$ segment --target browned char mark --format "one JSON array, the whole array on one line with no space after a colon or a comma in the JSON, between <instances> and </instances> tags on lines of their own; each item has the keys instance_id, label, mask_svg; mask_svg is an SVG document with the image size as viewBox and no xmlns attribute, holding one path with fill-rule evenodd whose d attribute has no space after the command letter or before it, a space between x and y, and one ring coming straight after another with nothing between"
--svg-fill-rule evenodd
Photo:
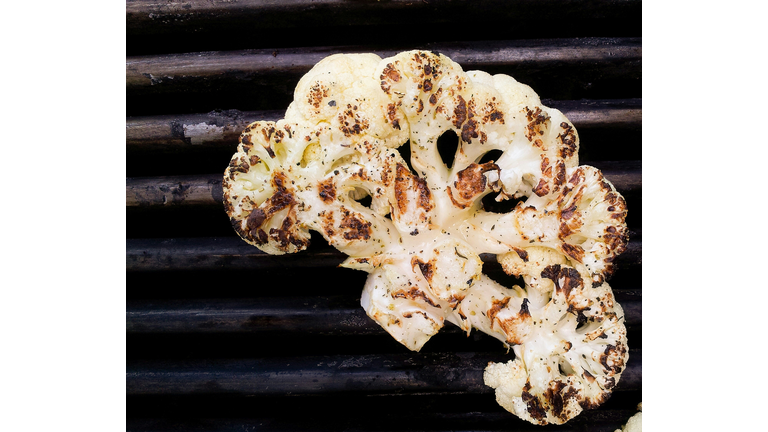
<instances>
[{"instance_id":1,"label":"browned char mark","mask_svg":"<svg viewBox=\"0 0 768 432\"><path fill-rule=\"evenodd\" d=\"M365 221L362 216L343 207L342 206L341 211L343 217L339 227L344 230L343 237L347 240L369 240L372 232L371 227L371 222Z\"/></svg>"},{"instance_id":2,"label":"browned char mark","mask_svg":"<svg viewBox=\"0 0 768 432\"><path fill-rule=\"evenodd\" d=\"M408 191L413 191L416 196L416 204L417 208L421 208L425 213L431 211L433 207L431 192L427 184L425 179L415 176L406 166L398 163L396 168L395 191L396 205L401 215L407 211L409 203L408 196Z\"/></svg>"},{"instance_id":3,"label":"browned char mark","mask_svg":"<svg viewBox=\"0 0 768 432\"><path fill-rule=\"evenodd\" d=\"M457 179L454 183L455 190L459 197L464 201L471 201L486 190L487 184L487 180L484 173L495 170L499 172L500 168L494 162L487 162L481 165L476 163L471 164L466 168L457 174Z\"/></svg>"}]
</instances>

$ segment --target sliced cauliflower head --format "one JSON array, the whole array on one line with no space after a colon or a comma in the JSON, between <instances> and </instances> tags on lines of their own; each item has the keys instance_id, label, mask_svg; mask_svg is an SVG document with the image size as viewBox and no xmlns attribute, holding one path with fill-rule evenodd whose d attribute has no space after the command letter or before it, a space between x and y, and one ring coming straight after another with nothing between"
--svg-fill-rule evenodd
<instances>
[{"instance_id":1,"label":"sliced cauliflower head","mask_svg":"<svg viewBox=\"0 0 768 432\"><path fill-rule=\"evenodd\" d=\"M551 281L554 287L551 291L536 289L527 284L522 299L525 309L526 326L521 327L517 303L511 306L502 287L488 285L486 296L496 297L495 303L503 306L500 311L495 305L481 313L473 314L480 323L472 325L487 333L490 327L495 336L512 346L517 358L506 363L489 365L484 376L486 384L496 389L497 401L504 407L524 419L539 424L562 424L585 409L597 407L609 397L625 367L628 357L622 308L613 300L613 295L607 283L594 287L573 267L552 263L541 270L540 277ZM462 303L457 309L459 315L467 316ZM516 379L502 379L513 374Z\"/></svg>"},{"instance_id":2,"label":"sliced cauliflower head","mask_svg":"<svg viewBox=\"0 0 768 432\"><path fill-rule=\"evenodd\" d=\"M307 248L312 229L349 257L342 265L370 273L360 301L367 314L404 346L417 351L449 321L469 333L473 327L497 338L516 352L514 361L489 365L485 382L496 390L498 403L519 416L537 424L563 423L584 409L598 406L617 383L628 358L622 312L607 282L615 257L625 249L628 240L624 199L596 168L578 165L579 137L574 127L561 112L543 105L534 90L508 76L465 70L447 57L423 51L409 51L384 59L372 54L334 55L322 60L300 80L283 120L253 123L245 130L223 180L225 209L236 232L249 243L270 254L294 253ZM523 286L505 287L484 276L482 254L495 254L506 273L522 278ZM518 199L517 207L504 215L485 211L482 201L490 193L499 201ZM455 134L459 142L454 155L444 161L437 141L444 133ZM409 142L408 164L397 149Z\"/></svg>"}]
</instances>

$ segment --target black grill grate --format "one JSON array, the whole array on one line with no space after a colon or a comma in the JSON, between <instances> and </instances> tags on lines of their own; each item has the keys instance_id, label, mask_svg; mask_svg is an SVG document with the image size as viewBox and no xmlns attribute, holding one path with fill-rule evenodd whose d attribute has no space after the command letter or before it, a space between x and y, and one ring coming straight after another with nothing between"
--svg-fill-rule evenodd
<instances>
[{"instance_id":1,"label":"black grill grate","mask_svg":"<svg viewBox=\"0 0 768 432\"><path fill-rule=\"evenodd\" d=\"M639 1L427 1L349 2L345 1L239 2L188 1L170 4L127 0L127 107L126 252L127 284L127 429L131 431L338 430L615 430L634 413L642 392L642 296L641 41ZM486 362L510 359L499 342L476 331L468 338L449 324L418 353L408 352L367 318L358 304L366 273L336 268L344 257L315 235L310 250L294 256L270 257L243 242L233 233L221 204L221 178L244 127L253 120L276 120L282 116L298 78L320 59L335 52L375 52L383 56L414 48L440 51L461 64L464 69L508 74L533 87L547 105L561 109L578 128L582 146L580 161L600 168L628 200L631 243L610 283L626 312L630 351L630 363L611 399L598 409L585 412L563 426L536 427L518 419L497 405L492 390L481 383ZM484 271L497 281L509 281L493 258L484 256Z\"/></svg>"}]
</instances>

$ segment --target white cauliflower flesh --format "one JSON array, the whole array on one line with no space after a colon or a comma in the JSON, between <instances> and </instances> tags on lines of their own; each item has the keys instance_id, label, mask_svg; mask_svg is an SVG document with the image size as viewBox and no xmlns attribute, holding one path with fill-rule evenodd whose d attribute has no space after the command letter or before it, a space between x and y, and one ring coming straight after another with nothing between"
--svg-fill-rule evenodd
<instances>
[{"instance_id":1,"label":"white cauliflower flesh","mask_svg":"<svg viewBox=\"0 0 768 432\"><path fill-rule=\"evenodd\" d=\"M637 408L641 410L628 419L626 424L620 429L616 429L615 432L642 432L642 416L641 405Z\"/></svg>"},{"instance_id":2,"label":"white cauliflower flesh","mask_svg":"<svg viewBox=\"0 0 768 432\"><path fill-rule=\"evenodd\" d=\"M224 175L224 205L235 230L244 240L270 254L295 253L308 247L310 229L321 233L329 243L350 257L342 265L370 273L360 300L367 314L407 348L417 351L449 321L470 332L473 327L494 336L513 348L516 358L508 363L488 365L485 383L496 389L498 403L517 415L536 424L563 423L584 409L599 406L617 383L628 359L623 313L606 281L613 271L612 262L627 247L626 202L596 168L578 165L578 136L574 127L559 111L544 106L532 89L508 76L464 71L446 56L411 50L383 60L374 54L334 55L322 60L300 80L284 120L252 123L241 135L240 145ZM524 286L503 287L482 274L482 253L495 254L506 273L523 278ZM497 200L519 199L517 206L506 214L485 212L481 199L494 192ZM456 134L460 141L452 162L442 160L436 140L445 132ZM409 141L411 169L396 149ZM481 163L490 151L501 154L494 160Z\"/></svg>"}]
</instances>

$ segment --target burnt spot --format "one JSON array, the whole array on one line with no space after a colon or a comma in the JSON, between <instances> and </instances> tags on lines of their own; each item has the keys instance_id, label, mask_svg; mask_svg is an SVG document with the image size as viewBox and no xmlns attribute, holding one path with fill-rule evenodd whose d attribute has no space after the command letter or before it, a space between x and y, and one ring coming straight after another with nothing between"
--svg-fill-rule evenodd
<instances>
[{"instance_id":1,"label":"burnt spot","mask_svg":"<svg viewBox=\"0 0 768 432\"><path fill-rule=\"evenodd\" d=\"M599 359L600 363L608 374L614 375L622 372L624 368L624 360L626 352L626 346L620 343L616 345L608 344Z\"/></svg>"},{"instance_id":2,"label":"burnt spot","mask_svg":"<svg viewBox=\"0 0 768 432\"><path fill-rule=\"evenodd\" d=\"M424 107L423 101L420 99L419 99L417 111L417 113L421 113L423 111Z\"/></svg>"},{"instance_id":3,"label":"burnt spot","mask_svg":"<svg viewBox=\"0 0 768 432\"><path fill-rule=\"evenodd\" d=\"M319 108L324 98L328 96L328 88L319 83L315 83L310 89L308 97L308 103L315 108Z\"/></svg>"},{"instance_id":4,"label":"burnt spot","mask_svg":"<svg viewBox=\"0 0 768 432\"><path fill-rule=\"evenodd\" d=\"M237 171L244 173L247 173L249 170L251 166L246 160L241 160L241 162L239 166L237 167Z\"/></svg>"},{"instance_id":5,"label":"burnt spot","mask_svg":"<svg viewBox=\"0 0 768 432\"><path fill-rule=\"evenodd\" d=\"M585 398L579 401L579 403L583 409L588 410L594 409L598 407L605 402L610 398L611 394L609 391L605 393L601 393L595 396L591 399Z\"/></svg>"},{"instance_id":6,"label":"burnt spot","mask_svg":"<svg viewBox=\"0 0 768 432\"><path fill-rule=\"evenodd\" d=\"M439 308L440 306L426 295L426 294L417 287L413 286L406 290L400 290L394 293L392 296L394 299L401 298L407 299L415 301L419 301L420 300L434 307Z\"/></svg>"},{"instance_id":7,"label":"burnt spot","mask_svg":"<svg viewBox=\"0 0 768 432\"><path fill-rule=\"evenodd\" d=\"M577 210L577 206L575 203L560 211L560 218L561 222L558 235L561 240L565 239L580 228L583 224L582 220L579 216L582 214Z\"/></svg>"},{"instance_id":8,"label":"burnt spot","mask_svg":"<svg viewBox=\"0 0 768 432\"><path fill-rule=\"evenodd\" d=\"M431 91L433 87L430 79L425 79L423 83L423 89L426 93L427 92Z\"/></svg>"},{"instance_id":9,"label":"burnt spot","mask_svg":"<svg viewBox=\"0 0 768 432\"><path fill-rule=\"evenodd\" d=\"M569 183L570 183L575 186L577 185L584 180L585 176L583 171L581 167L578 167L573 173L570 179L569 178Z\"/></svg>"},{"instance_id":10,"label":"burnt spot","mask_svg":"<svg viewBox=\"0 0 768 432\"><path fill-rule=\"evenodd\" d=\"M251 237L242 227L241 220L233 216L230 216L230 223L232 227L235 231L241 238L246 239L251 238Z\"/></svg>"},{"instance_id":11,"label":"burnt spot","mask_svg":"<svg viewBox=\"0 0 768 432\"><path fill-rule=\"evenodd\" d=\"M487 162L481 165L476 163L471 164L466 168L457 174L457 179L453 185L458 196L465 202L470 201L485 191L487 184L487 180L484 174L489 171L500 171L500 168L494 162Z\"/></svg>"},{"instance_id":12,"label":"burnt spot","mask_svg":"<svg viewBox=\"0 0 768 432\"><path fill-rule=\"evenodd\" d=\"M341 212L342 210L343 217L339 227L344 230L343 237L347 240L366 240L370 239L371 233L371 223L361 218L359 214L354 213L342 207Z\"/></svg>"},{"instance_id":13,"label":"burnt spot","mask_svg":"<svg viewBox=\"0 0 768 432\"><path fill-rule=\"evenodd\" d=\"M558 237L562 240L565 241L566 238L575 232L570 223L566 221L562 221L559 227L558 233ZM572 224L575 225L579 225L580 227L580 224ZM575 221L578 222L578 220Z\"/></svg>"},{"instance_id":14,"label":"burnt spot","mask_svg":"<svg viewBox=\"0 0 768 432\"><path fill-rule=\"evenodd\" d=\"M430 320L430 319L427 313L423 311L411 311L409 312L405 312L401 315L405 318L412 318L414 314L418 314L424 317L425 319Z\"/></svg>"},{"instance_id":15,"label":"burnt spot","mask_svg":"<svg viewBox=\"0 0 768 432\"><path fill-rule=\"evenodd\" d=\"M253 144L251 139L251 135L248 133L243 133L241 136L240 141L243 145L243 148L245 152L247 152ZM244 148L248 145L248 149Z\"/></svg>"},{"instance_id":16,"label":"burnt spot","mask_svg":"<svg viewBox=\"0 0 768 432\"><path fill-rule=\"evenodd\" d=\"M426 212L430 211L433 207L431 199L431 193L429 188L425 179L418 177L413 176L414 185L418 191L417 194L418 198L417 202L419 207L421 207Z\"/></svg>"},{"instance_id":17,"label":"burnt spot","mask_svg":"<svg viewBox=\"0 0 768 432\"><path fill-rule=\"evenodd\" d=\"M491 322L492 322L496 319L496 315L503 309L507 307L507 305L512 297L505 297L504 299L500 300L493 299L491 308L487 310L486 314Z\"/></svg>"},{"instance_id":18,"label":"burnt spot","mask_svg":"<svg viewBox=\"0 0 768 432\"><path fill-rule=\"evenodd\" d=\"M397 117L397 107L394 103L390 103L388 106L387 111L387 117L389 121L394 129L400 130L399 120Z\"/></svg>"},{"instance_id":19,"label":"burnt spot","mask_svg":"<svg viewBox=\"0 0 768 432\"><path fill-rule=\"evenodd\" d=\"M429 212L433 207L431 193L425 179L423 179L412 174L409 169L402 164L398 163L396 168L395 189L395 197L397 202L397 206L401 214L407 211L409 201L407 191L413 191L416 195L416 203L417 207L421 207L425 212Z\"/></svg>"},{"instance_id":20,"label":"burnt spot","mask_svg":"<svg viewBox=\"0 0 768 432\"><path fill-rule=\"evenodd\" d=\"M542 154L541 157L542 160L540 166L541 171L543 175L548 177L551 176L551 168L549 158L545 156L547 155Z\"/></svg>"},{"instance_id":21,"label":"burnt spot","mask_svg":"<svg viewBox=\"0 0 768 432\"><path fill-rule=\"evenodd\" d=\"M461 209L464 209L468 207L472 203L463 204L459 202L454 198L451 187L447 185L446 191L453 205Z\"/></svg>"},{"instance_id":22,"label":"burnt spot","mask_svg":"<svg viewBox=\"0 0 768 432\"><path fill-rule=\"evenodd\" d=\"M256 237L256 230L261 227L266 219L266 215L264 211L259 208L255 208L249 215L246 221L246 229L252 237Z\"/></svg>"},{"instance_id":23,"label":"burnt spot","mask_svg":"<svg viewBox=\"0 0 768 432\"><path fill-rule=\"evenodd\" d=\"M250 170L250 166L246 160L244 154L239 157L233 158L230 162L228 166L228 174L229 180L234 180L237 173L246 173Z\"/></svg>"},{"instance_id":24,"label":"burnt spot","mask_svg":"<svg viewBox=\"0 0 768 432\"><path fill-rule=\"evenodd\" d=\"M380 77L382 90L389 94L391 87L388 81L394 82L398 82L402 79L399 73L392 63L390 63L385 66Z\"/></svg>"},{"instance_id":25,"label":"burnt spot","mask_svg":"<svg viewBox=\"0 0 768 432\"><path fill-rule=\"evenodd\" d=\"M336 199L336 191L334 183L333 178L329 178L325 180L318 183L319 196L327 205Z\"/></svg>"},{"instance_id":26,"label":"burnt spot","mask_svg":"<svg viewBox=\"0 0 768 432\"><path fill-rule=\"evenodd\" d=\"M523 388L522 393L522 400L526 403L528 412L530 416L540 424L546 424L546 412L540 400L534 395L530 391L532 387L529 380L528 380Z\"/></svg>"},{"instance_id":27,"label":"burnt spot","mask_svg":"<svg viewBox=\"0 0 768 432\"><path fill-rule=\"evenodd\" d=\"M520 248L514 247L512 247L513 251L518 255L523 262L528 262L529 260L528 252L525 250Z\"/></svg>"},{"instance_id":28,"label":"burnt spot","mask_svg":"<svg viewBox=\"0 0 768 432\"><path fill-rule=\"evenodd\" d=\"M561 145L560 152L560 156L564 159L568 158L572 156L576 153L577 149L576 136L574 128L569 124L565 122L561 122L560 126L563 130L562 134L559 134L557 138Z\"/></svg>"},{"instance_id":29,"label":"burnt spot","mask_svg":"<svg viewBox=\"0 0 768 432\"><path fill-rule=\"evenodd\" d=\"M261 208L254 209L248 216L246 220L246 229L243 231L235 228L240 236L247 239L253 239L259 244L267 243L267 235L261 228L265 221L277 212L287 207L292 207L295 203L293 195L288 189L287 184L287 179L284 173L280 172L276 172L272 180L275 191L271 197L265 201Z\"/></svg>"},{"instance_id":30,"label":"burnt spot","mask_svg":"<svg viewBox=\"0 0 768 432\"><path fill-rule=\"evenodd\" d=\"M435 261L434 259L427 262L423 262L416 257L414 257L411 262L413 267L418 266L420 271L427 281L431 284L434 274Z\"/></svg>"},{"instance_id":31,"label":"burnt spot","mask_svg":"<svg viewBox=\"0 0 768 432\"><path fill-rule=\"evenodd\" d=\"M577 270L571 267L560 266L559 264L555 264L546 267L541 273L541 277L552 280L555 286L556 292L561 293L567 298L569 298L572 290L583 288L584 284L582 277Z\"/></svg>"},{"instance_id":32,"label":"burnt spot","mask_svg":"<svg viewBox=\"0 0 768 432\"><path fill-rule=\"evenodd\" d=\"M561 268L558 280L562 279L563 280L562 284L556 283L558 290L562 291L566 298L570 297L571 291L575 288L580 289L583 285L583 281L580 275L576 269L569 267Z\"/></svg>"},{"instance_id":33,"label":"burnt spot","mask_svg":"<svg viewBox=\"0 0 768 432\"><path fill-rule=\"evenodd\" d=\"M359 114L356 112L358 108L357 105L348 104L347 109L341 112L338 116L338 118L340 125L339 129L348 137L352 135L356 135L360 134L369 127L369 121L365 118L361 118Z\"/></svg>"},{"instance_id":34,"label":"burnt spot","mask_svg":"<svg viewBox=\"0 0 768 432\"><path fill-rule=\"evenodd\" d=\"M268 242L268 237L266 233L263 229L258 229L256 234L257 235L253 236L253 239L258 245L265 244Z\"/></svg>"},{"instance_id":35,"label":"burnt spot","mask_svg":"<svg viewBox=\"0 0 768 432\"><path fill-rule=\"evenodd\" d=\"M329 238L333 237L335 233L334 216L333 212L329 211L323 211L317 215L321 218L321 226L326 237Z\"/></svg>"},{"instance_id":36,"label":"burnt spot","mask_svg":"<svg viewBox=\"0 0 768 432\"><path fill-rule=\"evenodd\" d=\"M537 136L543 135L543 128L546 127L549 120L549 115L542 111L540 107L536 107L535 110L531 110L527 107L524 108L528 122L525 132L526 138L533 143Z\"/></svg>"},{"instance_id":37,"label":"burnt spot","mask_svg":"<svg viewBox=\"0 0 768 432\"><path fill-rule=\"evenodd\" d=\"M469 143L472 138L478 138L477 123L474 119L469 119L462 127L461 132L461 136L463 141Z\"/></svg>"},{"instance_id":38,"label":"burnt spot","mask_svg":"<svg viewBox=\"0 0 768 432\"><path fill-rule=\"evenodd\" d=\"M559 247L566 255L575 260L581 263L583 260L585 253L583 248L577 245L573 245L568 243L564 243Z\"/></svg>"},{"instance_id":39,"label":"burnt spot","mask_svg":"<svg viewBox=\"0 0 768 432\"><path fill-rule=\"evenodd\" d=\"M607 226L603 233L603 240L607 246L611 249L613 255L619 255L625 251L629 240L629 236L628 231L624 225L620 225L618 229L614 226Z\"/></svg>"},{"instance_id":40,"label":"burnt spot","mask_svg":"<svg viewBox=\"0 0 768 432\"><path fill-rule=\"evenodd\" d=\"M558 160L555 166L554 184L557 186L562 186L566 182L565 176L566 172L565 171L565 165L562 160Z\"/></svg>"},{"instance_id":41,"label":"burnt spot","mask_svg":"<svg viewBox=\"0 0 768 432\"><path fill-rule=\"evenodd\" d=\"M527 318L531 318L531 315L528 306L529 302L528 298L524 298L522 302L520 310L518 314L521 318L525 319Z\"/></svg>"},{"instance_id":42,"label":"burnt spot","mask_svg":"<svg viewBox=\"0 0 768 432\"><path fill-rule=\"evenodd\" d=\"M260 162L260 158L258 156L254 155L251 155L249 159L250 165L253 166L259 163Z\"/></svg>"},{"instance_id":43,"label":"burnt spot","mask_svg":"<svg viewBox=\"0 0 768 432\"><path fill-rule=\"evenodd\" d=\"M260 129L265 141L265 142L269 142L273 133L275 132L275 128L272 126L266 126Z\"/></svg>"},{"instance_id":44,"label":"burnt spot","mask_svg":"<svg viewBox=\"0 0 768 432\"><path fill-rule=\"evenodd\" d=\"M570 400L575 398L578 402L579 395L577 390L561 381L555 381L550 384L543 396L547 403L551 408L552 414L562 421L564 422L568 420L570 416L566 409Z\"/></svg>"},{"instance_id":45,"label":"burnt spot","mask_svg":"<svg viewBox=\"0 0 768 432\"><path fill-rule=\"evenodd\" d=\"M537 196L541 197L545 196L550 193L549 192L550 190L549 185L546 181L544 178L540 179L537 185L533 190L533 191Z\"/></svg>"},{"instance_id":46,"label":"burnt spot","mask_svg":"<svg viewBox=\"0 0 768 432\"><path fill-rule=\"evenodd\" d=\"M286 185L287 182L287 178L285 174L281 172L276 172L272 181L275 191L271 197L267 200L268 206L268 215L270 216L276 212L294 204L295 200L293 194L288 189Z\"/></svg>"},{"instance_id":47,"label":"burnt spot","mask_svg":"<svg viewBox=\"0 0 768 432\"><path fill-rule=\"evenodd\" d=\"M306 248L309 242L305 239L296 236L293 229L295 221L291 216L284 218L280 227L281 228L274 228L270 229L269 236L276 244L279 249L284 251L288 250L289 245L293 245L300 250Z\"/></svg>"},{"instance_id":48,"label":"burnt spot","mask_svg":"<svg viewBox=\"0 0 768 432\"><path fill-rule=\"evenodd\" d=\"M358 179L364 181L368 179L368 178L367 174L364 168L360 168L360 170L352 173L351 176L352 179Z\"/></svg>"},{"instance_id":49,"label":"burnt spot","mask_svg":"<svg viewBox=\"0 0 768 432\"><path fill-rule=\"evenodd\" d=\"M275 159L275 154L273 150L270 145L269 145L264 146L264 147L271 158Z\"/></svg>"},{"instance_id":50,"label":"burnt spot","mask_svg":"<svg viewBox=\"0 0 768 432\"><path fill-rule=\"evenodd\" d=\"M454 110L453 123L456 128L460 128L462 124L466 121L467 117L467 107L466 102L460 94L457 98L458 102L456 107Z\"/></svg>"},{"instance_id":51,"label":"burnt spot","mask_svg":"<svg viewBox=\"0 0 768 432\"><path fill-rule=\"evenodd\" d=\"M442 94L442 87L439 87L436 92L430 95L429 100L430 104L433 105L437 104L438 100ZM436 108L436 113L438 113L442 111Z\"/></svg>"},{"instance_id":52,"label":"burnt spot","mask_svg":"<svg viewBox=\"0 0 768 432\"><path fill-rule=\"evenodd\" d=\"M223 195L223 200L222 198L224 208L226 213L231 216L234 212L234 206L228 192L224 192Z\"/></svg>"},{"instance_id":53,"label":"burnt spot","mask_svg":"<svg viewBox=\"0 0 768 432\"><path fill-rule=\"evenodd\" d=\"M560 218L564 220L567 220L571 218L576 214L577 214L577 206L575 203L570 206L560 211Z\"/></svg>"},{"instance_id":54,"label":"burnt spot","mask_svg":"<svg viewBox=\"0 0 768 432\"><path fill-rule=\"evenodd\" d=\"M494 107L493 106L491 112L487 114L483 117L483 121L486 123L494 122L498 121L499 123L504 124L505 123L504 118L504 114L500 111Z\"/></svg>"},{"instance_id":55,"label":"burnt spot","mask_svg":"<svg viewBox=\"0 0 768 432\"><path fill-rule=\"evenodd\" d=\"M589 372L586 370L584 370L582 374L582 376L588 381L586 382L592 383L595 381L595 377Z\"/></svg>"},{"instance_id":56,"label":"burnt spot","mask_svg":"<svg viewBox=\"0 0 768 432\"><path fill-rule=\"evenodd\" d=\"M274 134L274 141L275 143L279 143L284 139L285 135L285 133L281 130L276 130L276 131Z\"/></svg>"}]
</instances>

